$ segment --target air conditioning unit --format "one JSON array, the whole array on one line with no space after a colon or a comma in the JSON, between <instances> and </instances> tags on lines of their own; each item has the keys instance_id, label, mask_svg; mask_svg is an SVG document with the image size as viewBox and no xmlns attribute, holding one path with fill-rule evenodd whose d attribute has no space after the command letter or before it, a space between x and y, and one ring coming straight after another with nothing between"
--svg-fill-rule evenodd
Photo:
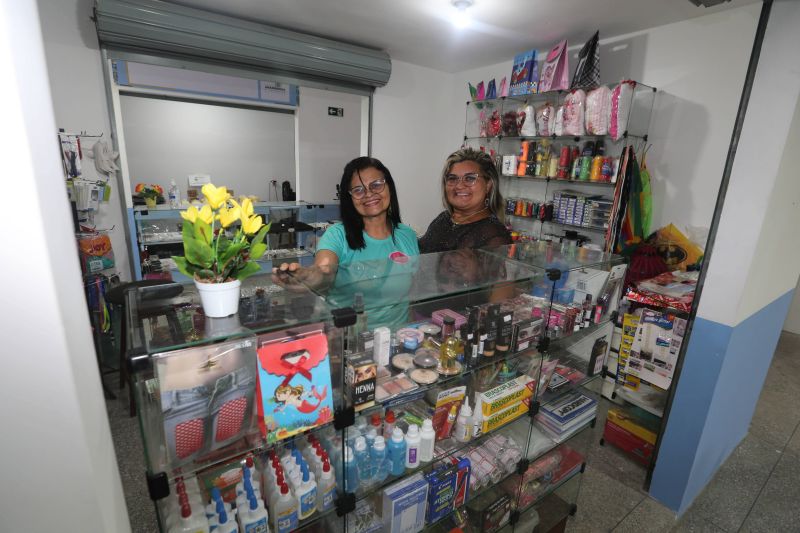
<instances>
[{"instance_id":1,"label":"air conditioning unit","mask_svg":"<svg viewBox=\"0 0 800 533\"><path fill-rule=\"evenodd\" d=\"M197 61L205 61L328 83L342 82L347 84L368 87L379 87L387 83L391 73L391 59L385 52L201 10L156 0L95 0L95 22L100 42L108 47L153 55L164 55L182 57Z\"/></svg>"}]
</instances>

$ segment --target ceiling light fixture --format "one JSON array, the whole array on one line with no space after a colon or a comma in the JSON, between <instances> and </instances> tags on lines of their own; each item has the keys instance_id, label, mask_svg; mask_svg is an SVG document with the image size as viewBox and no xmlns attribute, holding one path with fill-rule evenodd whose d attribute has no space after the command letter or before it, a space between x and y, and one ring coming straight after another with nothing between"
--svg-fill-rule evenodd
<instances>
[{"instance_id":1,"label":"ceiling light fixture","mask_svg":"<svg viewBox=\"0 0 800 533\"><path fill-rule=\"evenodd\" d=\"M467 8L471 7L474 3L474 0L451 0L452 4L457 10L453 17L453 24L459 28L465 28L469 26L471 21L469 14L467 12Z\"/></svg>"}]
</instances>

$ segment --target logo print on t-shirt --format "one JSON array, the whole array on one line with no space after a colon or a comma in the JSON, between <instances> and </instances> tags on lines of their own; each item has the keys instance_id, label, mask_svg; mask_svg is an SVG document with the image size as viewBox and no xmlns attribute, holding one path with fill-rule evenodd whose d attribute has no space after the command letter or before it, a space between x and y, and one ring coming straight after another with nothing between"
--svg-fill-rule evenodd
<instances>
[{"instance_id":1,"label":"logo print on t-shirt","mask_svg":"<svg viewBox=\"0 0 800 533\"><path fill-rule=\"evenodd\" d=\"M388 256L392 261L399 264L404 264L408 263L409 259L408 255L400 251L394 251Z\"/></svg>"}]
</instances>

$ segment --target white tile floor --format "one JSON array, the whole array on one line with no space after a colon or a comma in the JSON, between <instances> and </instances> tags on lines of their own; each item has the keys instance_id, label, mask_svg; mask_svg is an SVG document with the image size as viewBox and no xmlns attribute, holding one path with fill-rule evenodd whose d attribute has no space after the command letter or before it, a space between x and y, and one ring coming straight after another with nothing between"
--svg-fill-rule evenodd
<instances>
[{"instance_id":1,"label":"white tile floor","mask_svg":"<svg viewBox=\"0 0 800 533\"><path fill-rule=\"evenodd\" d=\"M568 521L567 532L697 532L720 533L749 532L800 532L800 378L800 336L784 332L779 343L748 435L681 519L677 521L673 513L649 497L642 489L646 471L611 446L599 446L605 415L600 417L594 429L593 444L580 490L577 514ZM109 417L133 532L157 532L153 505L147 495L144 471L143 452L136 419L127 417L127 397L124 393L120 399L107 401ZM116 375L108 380L116 392Z\"/></svg>"}]
</instances>

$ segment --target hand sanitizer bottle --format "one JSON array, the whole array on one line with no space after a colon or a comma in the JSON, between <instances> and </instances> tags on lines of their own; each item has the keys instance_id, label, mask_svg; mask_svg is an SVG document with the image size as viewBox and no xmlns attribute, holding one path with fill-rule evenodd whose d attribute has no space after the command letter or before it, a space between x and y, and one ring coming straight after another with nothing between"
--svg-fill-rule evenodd
<instances>
[{"instance_id":1,"label":"hand sanitizer bottle","mask_svg":"<svg viewBox=\"0 0 800 533\"><path fill-rule=\"evenodd\" d=\"M297 503L296 499L290 494L288 485L284 483L281 488L281 494L275 505L275 511L273 520L274 524L275 533L288 533L298 528Z\"/></svg>"},{"instance_id":2,"label":"hand sanitizer bottle","mask_svg":"<svg viewBox=\"0 0 800 533\"><path fill-rule=\"evenodd\" d=\"M324 512L333 507L336 494L336 482L329 462L323 462L322 470L317 489L317 510L320 512Z\"/></svg>"},{"instance_id":3,"label":"hand sanitizer bottle","mask_svg":"<svg viewBox=\"0 0 800 533\"><path fill-rule=\"evenodd\" d=\"M402 430L398 427L394 427L392 437L388 447L388 451L391 462L391 474L395 476L402 475L405 471L406 448L406 444Z\"/></svg>"},{"instance_id":4,"label":"hand sanitizer bottle","mask_svg":"<svg viewBox=\"0 0 800 533\"><path fill-rule=\"evenodd\" d=\"M423 422L422 428L420 432L420 461L425 463L432 461L434 453L435 437L435 432L433 428L431 419L425 419Z\"/></svg>"},{"instance_id":5,"label":"hand sanitizer bottle","mask_svg":"<svg viewBox=\"0 0 800 533\"><path fill-rule=\"evenodd\" d=\"M405 468L416 468L419 464L419 448L421 440L418 426L415 424L410 424L406 436L406 447Z\"/></svg>"}]
</instances>

